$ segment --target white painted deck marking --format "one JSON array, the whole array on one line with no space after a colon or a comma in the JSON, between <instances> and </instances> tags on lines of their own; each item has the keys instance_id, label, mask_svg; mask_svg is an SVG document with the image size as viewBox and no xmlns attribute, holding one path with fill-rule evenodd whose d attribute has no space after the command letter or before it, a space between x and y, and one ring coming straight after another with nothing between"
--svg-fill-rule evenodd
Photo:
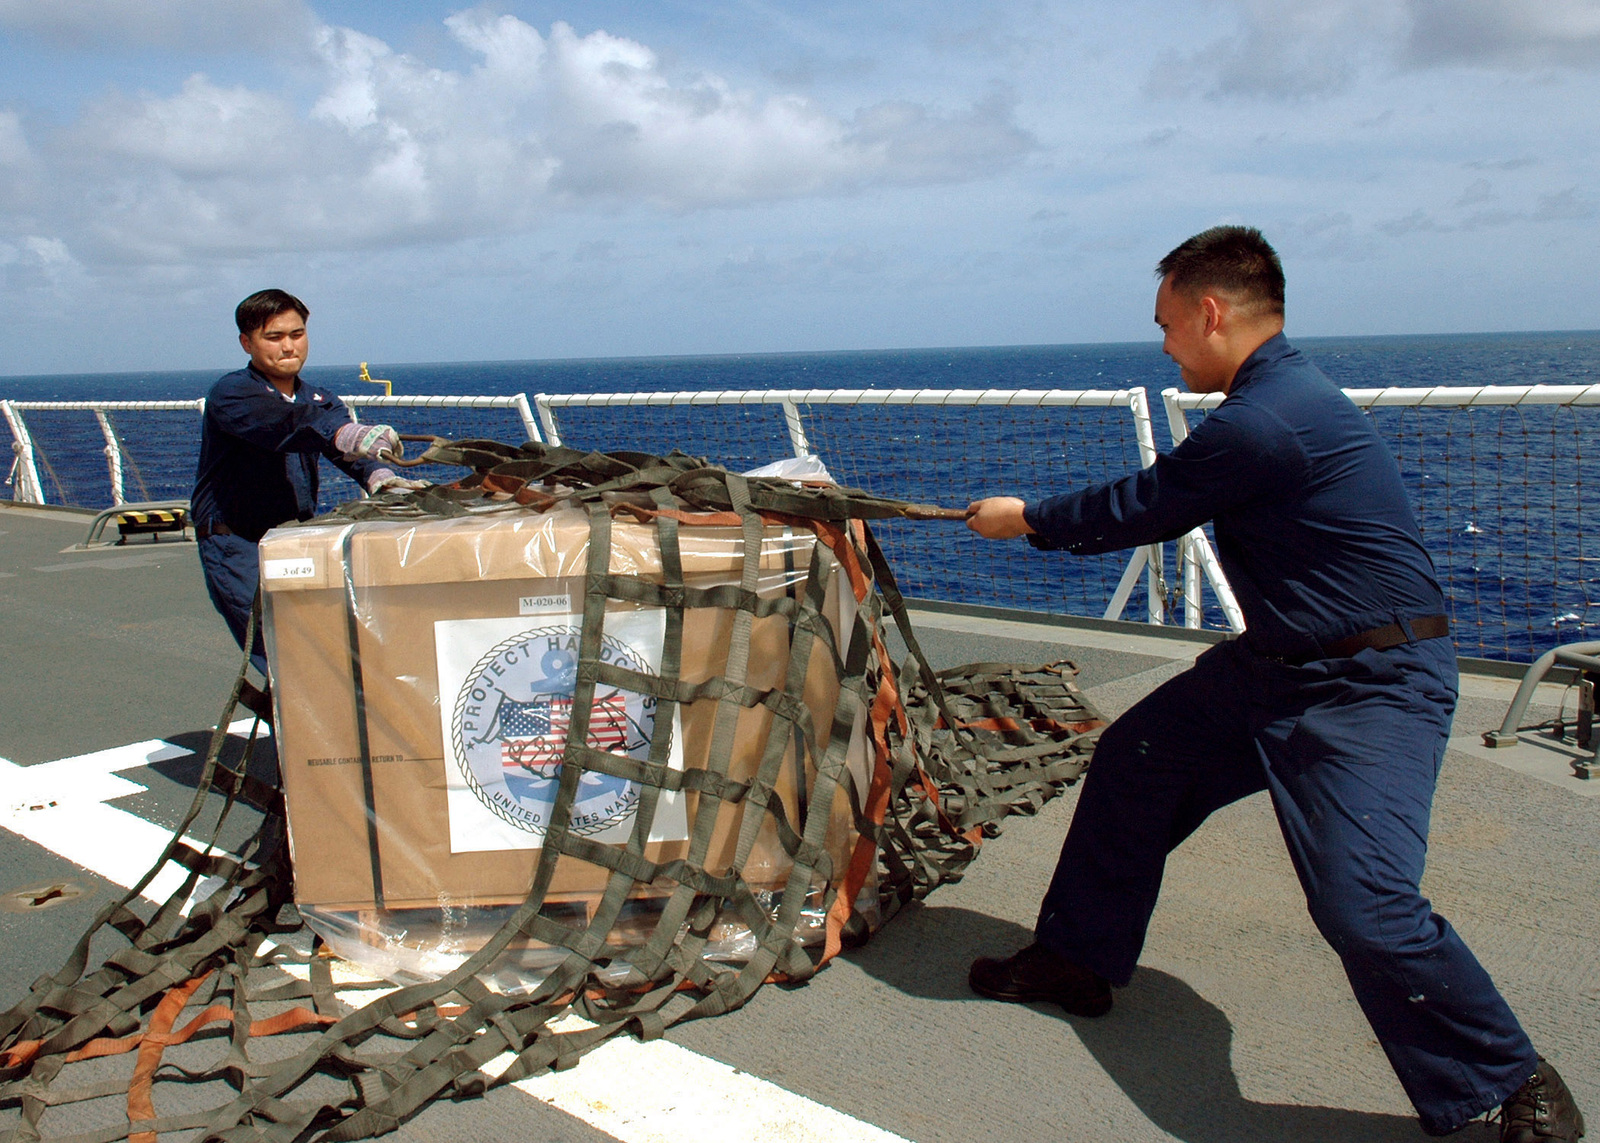
<instances>
[{"instance_id":1,"label":"white painted deck marking","mask_svg":"<svg viewBox=\"0 0 1600 1143\"><path fill-rule=\"evenodd\" d=\"M905 1143L903 1138L663 1039L646 1043L619 1036L590 1051L576 1068L517 1081L513 1086L627 1143L679 1143L690 1138L705 1143Z\"/></svg>"},{"instance_id":2,"label":"white painted deck marking","mask_svg":"<svg viewBox=\"0 0 1600 1143\"><path fill-rule=\"evenodd\" d=\"M702 1143L906 1143L904 1138L662 1039L645 1044L621 1035L592 1050L574 1069L521 1080L511 1086L626 1143L677 1143L690 1137ZM156 861L172 832L106 802L147 788L116 773L193 753L158 739L27 767L0 758L0 825L127 889ZM141 894L153 901L163 901L180 885L183 871L170 864ZM340 995L348 1003L361 1006L383 992L368 990ZM503 1071L514 1058L507 1053L484 1068L492 1075ZM230 732L246 733L253 719L231 724ZM306 970L285 966L289 973L304 978Z\"/></svg>"},{"instance_id":3,"label":"white painted deck marking","mask_svg":"<svg viewBox=\"0 0 1600 1143\"><path fill-rule=\"evenodd\" d=\"M194 753L159 739L143 742L26 767L0 758L0 825L123 888L129 888L155 863L171 838L171 830L105 802L142 792L148 788L117 773ZM140 894L151 902L162 903L180 886L187 872L170 862ZM253 720L242 720L229 726L232 733L247 732ZM198 849L206 848L200 841L185 838Z\"/></svg>"}]
</instances>

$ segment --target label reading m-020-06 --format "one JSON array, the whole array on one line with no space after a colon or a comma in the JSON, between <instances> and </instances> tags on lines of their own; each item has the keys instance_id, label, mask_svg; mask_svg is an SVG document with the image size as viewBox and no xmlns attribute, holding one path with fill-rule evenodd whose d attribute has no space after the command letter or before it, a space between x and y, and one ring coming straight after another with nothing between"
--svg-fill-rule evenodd
<instances>
[{"instance_id":1,"label":"label reading m-020-06","mask_svg":"<svg viewBox=\"0 0 1600 1143\"><path fill-rule=\"evenodd\" d=\"M560 594L559 595L519 596L519 615L529 615L551 613L560 613L565 614L571 611L571 594Z\"/></svg>"},{"instance_id":2,"label":"label reading m-020-06","mask_svg":"<svg viewBox=\"0 0 1600 1143\"><path fill-rule=\"evenodd\" d=\"M316 574L315 561L311 558L299 559L265 559L262 565L264 578L271 580L284 579L303 579L314 578Z\"/></svg>"}]
</instances>

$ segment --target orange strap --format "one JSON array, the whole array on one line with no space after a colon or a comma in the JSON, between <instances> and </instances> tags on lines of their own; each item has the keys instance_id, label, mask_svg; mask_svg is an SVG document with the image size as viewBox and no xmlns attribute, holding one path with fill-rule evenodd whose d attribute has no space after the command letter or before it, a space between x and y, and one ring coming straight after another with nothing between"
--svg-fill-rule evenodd
<instances>
[{"instance_id":1,"label":"orange strap","mask_svg":"<svg viewBox=\"0 0 1600 1143\"><path fill-rule=\"evenodd\" d=\"M65 1055L66 1063L124 1054L137 1048L139 1053L129 1088L128 1116L131 1123L155 1118L152 1095L154 1077L166 1047L186 1042L207 1025L234 1020L234 1011L226 1005L211 1005L192 1018L181 1030L173 1032L173 1026L192 996L209 976L210 971L168 991L156 1008L147 1031L120 1038L100 1037ZM335 1023L337 1018L299 1006L250 1024L250 1037L270 1036L310 1026L323 1026ZM44 1041L28 1040L12 1046L4 1051L4 1066L11 1069L33 1061ZM130 1143L155 1143L155 1133L135 1132L129 1135Z\"/></svg>"},{"instance_id":2,"label":"orange strap","mask_svg":"<svg viewBox=\"0 0 1600 1143\"><path fill-rule=\"evenodd\" d=\"M203 974L168 990L152 1015L149 1030L139 1044L136 1063L128 1094L127 1116L130 1123L156 1119L152 1096L154 1077L174 1024L191 997L211 974L209 970ZM134 1131L129 1134L127 1143L158 1143L155 1131Z\"/></svg>"},{"instance_id":3,"label":"orange strap","mask_svg":"<svg viewBox=\"0 0 1600 1143\"><path fill-rule=\"evenodd\" d=\"M233 1010L225 1005L214 1005L205 1009L178 1032L159 1035L153 1032L143 1032L120 1038L95 1038L65 1056L65 1062L74 1062L128 1053L146 1042L158 1043L163 1047L186 1042L203 1027L212 1023L233 1020ZM277 1015L252 1022L249 1032L250 1037L271 1036L313 1025L319 1026L336 1023L337 1017L318 1014L304 1007L296 1007ZM43 1040L30 1040L21 1042L5 1050L5 1068L13 1068L30 1062L36 1057Z\"/></svg>"},{"instance_id":4,"label":"orange strap","mask_svg":"<svg viewBox=\"0 0 1600 1143\"><path fill-rule=\"evenodd\" d=\"M892 769L887 729L892 716L902 737L910 733L890 655L878 630L872 636L881 666L880 680L868 715L874 749L874 766L863 814L870 823L881 826L886 818L891 793ZM852 856L827 917L822 964L828 963L841 950L843 926L855 910L856 900L877 857L878 838L865 835L858 837ZM849 576L857 601L863 602L871 588L857 548L843 527L822 521L807 522L832 549ZM848 523L856 532L861 544L865 544L863 521L852 520ZM917 777L925 789L933 787L918 767Z\"/></svg>"}]
</instances>

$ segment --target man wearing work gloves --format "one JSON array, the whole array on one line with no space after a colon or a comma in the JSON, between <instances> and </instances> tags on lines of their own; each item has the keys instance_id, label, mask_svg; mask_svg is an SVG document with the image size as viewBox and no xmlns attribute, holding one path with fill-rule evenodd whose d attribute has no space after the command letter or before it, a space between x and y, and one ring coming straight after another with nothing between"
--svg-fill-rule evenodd
<instances>
[{"instance_id":1,"label":"man wearing work gloves","mask_svg":"<svg viewBox=\"0 0 1600 1143\"><path fill-rule=\"evenodd\" d=\"M296 296L271 288L247 296L235 310L240 344L251 359L247 367L219 378L207 396L195 485L190 503L201 562L211 600L242 648L258 585L258 542L268 529L288 521L309 519L315 512L318 495L318 456L325 456L372 494L384 488L416 489L424 485L400 477L379 462L380 453L401 454L400 440L390 426L354 424L346 407L331 390L301 382L299 375L307 360L307 308ZM265 676L266 663L259 625L250 651L252 664Z\"/></svg>"},{"instance_id":2,"label":"man wearing work gloves","mask_svg":"<svg viewBox=\"0 0 1600 1143\"><path fill-rule=\"evenodd\" d=\"M1029 947L1005 959L980 958L969 972L974 991L1007 1002L1053 1001L1078 1016L1102 1016L1134 971L1160 888L1165 860L1213 811L1258 791L1268 791L1315 924L1340 958L1357 999L1428 1133L1446 1135L1499 1105L1506 1143L1578 1139L1584 1120L1559 1075L1542 1059L1471 950L1420 893L1431 803L1457 697L1457 667L1442 595L1393 457L1363 414L1284 337L1284 278L1277 255L1255 229L1224 225L1190 238L1160 261L1155 314L1168 353L1191 391L1226 395L1188 438L1150 467L1103 485L1030 503L1007 496L976 501L968 510L968 527L990 540L1026 536L1035 547L1087 555L1175 539L1213 521L1218 555L1246 618L1246 633L1204 651L1191 669L1159 687L1103 731Z\"/></svg>"}]
</instances>

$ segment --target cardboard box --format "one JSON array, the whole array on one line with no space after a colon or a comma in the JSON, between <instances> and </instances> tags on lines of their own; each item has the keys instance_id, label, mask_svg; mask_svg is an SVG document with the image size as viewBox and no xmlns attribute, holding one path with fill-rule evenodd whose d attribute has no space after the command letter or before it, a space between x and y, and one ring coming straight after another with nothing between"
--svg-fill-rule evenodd
<instances>
[{"instance_id":1,"label":"cardboard box","mask_svg":"<svg viewBox=\"0 0 1600 1143\"><path fill-rule=\"evenodd\" d=\"M589 549L588 516L570 508L539 515L510 511L448 520L297 526L271 531L261 543L266 634L298 902L332 910L389 910L516 903L527 895L544 838L538 812L553 795L570 699ZM709 850L698 863L714 875L731 872L745 814L764 814L740 873L751 886L781 889L791 868L770 816L751 804L732 805L686 792L661 798L645 852L655 862L685 857L697 813L718 814ZM781 614L755 619L730 609L704 608L684 614L681 678L693 684L724 674L735 624L751 623L747 686L763 690L784 687L790 650L790 621ZM570 825L573 831L620 848L633 829L639 789L608 775L588 774ZM590 745L642 759L647 751L655 713L644 696L601 686L591 716ZM606 610L604 653L624 667L656 673L666 612L612 600ZM701 587L740 583L744 539L738 528L681 528L685 582ZM817 547L812 533L771 526L763 544L757 594L771 598L801 590ZM709 697L679 708L673 731L672 766L703 769L716 734L718 703ZM819 638L809 656L802 695L822 751L828 747L839 687L832 654ZM654 526L617 521L612 528L610 572L661 582L661 562ZM738 711L729 776L742 782L754 778L766 748L772 712L761 705ZM791 733L772 784L796 829L807 814L816 758L799 756ZM547 900L583 904L604 890L608 870L562 854ZM828 848L841 871L857 835L843 788L829 807ZM855 596L834 567L824 612L835 633L847 641L855 616ZM848 754L858 790L865 792L870 774L865 734L858 716ZM664 894L672 885L637 886L637 895Z\"/></svg>"}]
</instances>

